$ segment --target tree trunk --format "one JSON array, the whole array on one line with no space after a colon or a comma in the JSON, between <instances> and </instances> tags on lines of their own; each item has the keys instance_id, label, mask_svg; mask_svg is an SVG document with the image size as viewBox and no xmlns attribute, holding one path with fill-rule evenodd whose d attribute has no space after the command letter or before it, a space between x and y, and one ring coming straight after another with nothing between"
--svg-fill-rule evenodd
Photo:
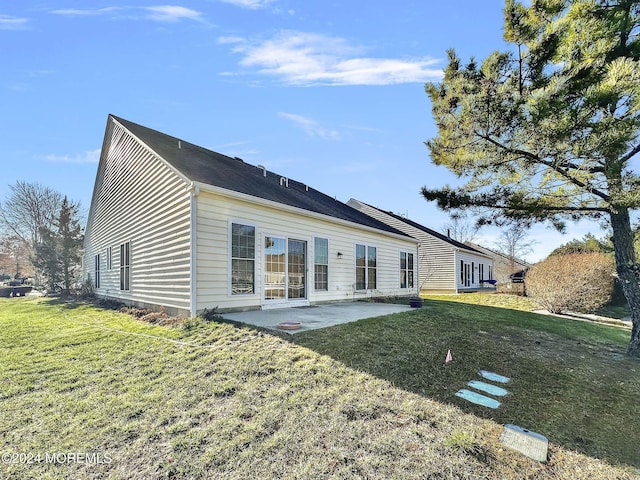
<instances>
[{"instance_id":1,"label":"tree trunk","mask_svg":"<svg viewBox=\"0 0 640 480\"><path fill-rule=\"evenodd\" d=\"M622 289L631 311L632 325L632 333L627 352L629 356L640 358L640 267L636 262L634 247L634 239L628 209L622 207L615 213L611 213L611 224L613 232L613 240L617 272Z\"/></svg>"}]
</instances>

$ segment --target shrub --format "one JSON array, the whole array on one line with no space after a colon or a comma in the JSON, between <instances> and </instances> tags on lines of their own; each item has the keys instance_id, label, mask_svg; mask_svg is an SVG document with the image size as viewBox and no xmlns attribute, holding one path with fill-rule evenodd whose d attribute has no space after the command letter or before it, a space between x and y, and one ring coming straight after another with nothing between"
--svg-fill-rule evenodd
<instances>
[{"instance_id":1,"label":"shrub","mask_svg":"<svg viewBox=\"0 0 640 480\"><path fill-rule=\"evenodd\" d=\"M525 279L527 294L541 306L552 313L559 313L569 311L588 313L595 311L609 301L612 294L615 268L611 257L601 253L578 253L548 257L546 260L537 264L528 271Z\"/></svg>"},{"instance_id":2,"label":"shrub","mask_svg":"<svg viewBox=\"0 0 640 480\"><path fill-rule=\"evenodd\" d=\"M95 297L95 288L93 283L90 279L86 279L81 285L79 295L81 299L91 299Z\"/></svg>"},{"instance_id":3,"label":"shrub","mask_svg":"<svg viewBox=\"0 0 640 480\"><path fill-rule=\"evenodd\" d=\"M222 317L218 312L218 308L217 306L211 309L204 308L202 312L199 313L198 316L199 317L206 321L219 321Z\"/></svg>"}]
</instances>

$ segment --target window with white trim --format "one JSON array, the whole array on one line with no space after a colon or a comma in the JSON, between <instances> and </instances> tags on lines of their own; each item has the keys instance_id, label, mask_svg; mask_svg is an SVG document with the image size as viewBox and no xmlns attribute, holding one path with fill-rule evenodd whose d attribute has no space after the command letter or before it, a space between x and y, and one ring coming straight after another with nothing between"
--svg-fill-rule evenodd
<instances>
[{"instance_id":1,"label":"window with white trim","mask_svg":"<svg viewBox=\"0 0 640 480\"><path fill-rule=\"evenodd\" d=\"M407 252L400 252L400 288L414 288L414 278L415 274L414 265L414 254Z\"/></svg>"},{"instance_id":2,"label":"window with white trim","mask_svg":"<svg viewBox=\"0 0 640 480\"><path fill-rule=\"evenodd\" d=\"M328 291L328 264L329 258L328 243L328 239L315 237L314 240L314 286L316 291Z\"/></svg>"},{"instance_id":3,"label":"window with white trim","mask_svg":"<svg viewBox=\"0 0 640 480\"><path fill-rule=\"evenodd\" d=\"M112 271L112 247L107 247L106 252L106 270L110 271L111 269Z\"/></svg>"},{"instance_id":4,"label":"window with white trim","mask_svg":"<svg viewBox=\"0 0 640 480\"><path fill-rule=\"evenodd\" d=\"M232 223L231 228L231 295L254 294L255 292L255 227L247 225Z\"/></svg>"},{"instance_id":5,"label":"window with white trim","mask_svg":"<svg viewBox=\"0 0 640 480\"><path fill-rule=\"evenodd\" d=\"M131 259L131 243L127 242L120 245L120 290L125 291L130 291L130 277L131 273L130 269Z\"/></svg>"},{"instance_id":6,"label":"window with white trim","mask_svg":"<svg viewBox=\"0 0 640 480\"><path fill-rule=\"evenodd\" d=\"M376 247L356 244L356 290L373 290L377 288L377 251Z\"/></svg>"},{"instance_id":7,"label":"window with white trim","mask_svg":"<svg viewBox=\"0 0 640 480\"><path fill-rule=\"evenodd\" d=\"M94 283L95 288L100 288L100 256L101 255L97 254L94 257L94 276L95 280Z\"/></svg>"}]
</instances>

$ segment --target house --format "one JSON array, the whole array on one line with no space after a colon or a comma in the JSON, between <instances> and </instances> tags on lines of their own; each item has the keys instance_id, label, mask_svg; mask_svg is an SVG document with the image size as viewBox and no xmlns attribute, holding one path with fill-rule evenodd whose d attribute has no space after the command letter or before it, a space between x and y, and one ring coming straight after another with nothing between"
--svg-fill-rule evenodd
<instances>
[{"instance_id":1,"label":"house","mask_svg":"<svg viewBox=\"0 0 640 480\"><path fill-rule=\"evenodd\" d=\"M494 265L494 275L498 285L498 290L513 291L523 291L523 287L513 287L513 283L523 284L525 272L532 266L528 262L505 254L471 242L467 242L468 246L488 255L493 259Z\"/></svg>"},{"instance_id":2,"label":"house","mask_svg":"<svg viewBox=\"0 0 640 480\"><path fill-rule=\"evenodd\" d=\"M234 158L217 153L115 116L108 118L85 234L82 275L93 282L97 296L117 300L127 304L156 308L161 307L172 313L194 315L206 308L219 307L220 311L258 309L350 300L358 297L415 294L417 285L404 279L417 277L417 264L409 266L402 259L417 256L417 242L408 235L302 183Z\"/></svg>"},{"instance_id":3,"label":"house","mask_svg":"<svg viewBox=\"0 0 640 480\"><path fill-rule=\"evenodd\" d=\"M494 279L493 260L489 255L437 232L409 219L388 211L382 210L355 199L351 199L347 204L362 212L375 218L413 237L420 242L418 250L419 285L422 292L429 293L458 293L480 291L493 291L492 282L488 281Z\"/></svg>"}]
</instances>

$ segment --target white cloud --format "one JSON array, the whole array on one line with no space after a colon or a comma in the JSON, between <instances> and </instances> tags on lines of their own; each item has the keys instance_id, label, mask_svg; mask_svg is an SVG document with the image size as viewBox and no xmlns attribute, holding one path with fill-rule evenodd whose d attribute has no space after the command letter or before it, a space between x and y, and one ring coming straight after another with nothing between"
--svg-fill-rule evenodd
<instances>
[{"instance_id":1,"label":"white cloud","mask_svg":"<svg viewBox=\"0 0 640 480\"><path fill-rule=\"evenodd\" d=\"M219 43L236 43L233 52L243 55L239 63L245 67L257 68L259 73L281 78L285 83L293 85L382 85L406 83L419 83L442 78L442 70L434 67L439 61L428 57L399 59L367 57L363 55L364 49L350 45L345 39L319 34L290 31L284 31L270 39L258 42L254 42L225 37L219 39Z\"/></svg>"},{"instance_id":2,"label":"white cloud","mask_svg":"<svg viewBox=\"0 0 640 480\"><path fill-rule=\"evenodd\" d=\"M29 19L25 18L15 17L7 15L0 15L0 30L21 30L26 28L29 21Z\"/></svg>"},{"instance_id":3,"label":"white cloud","mask_svg":"<svg viewBox=\"0 0 640 480\"><path fill-rule=\"evenodd\" d=\"M315 120L305 117L301 115L283 112L277 113L281 117L291 121L306 132L308 136L318 137L325 139L337 140L340 139L340 134L335 130L327 129L318 124Z\"/></svg>"},{"instance_id":4,"label":"white cloud","mask_svg":"<svg viewBox=\"0 0 640 480\"><path fill-rule=\"evenodd\" d=\"M167 21L172 22L184 19L197 20L201 20L202 13L194 10L179 6L164 5L166 6L160 6L142 7L151 14L147 17L153 20L166 22Z\"/></svg>"},{"instance_id":5,"label":"white cloud","mask_svg":"<svg viewBox=\"0 0 640 480\"><path fill-rule=\"evenodd\" d=\"M270 4L275 0L221 0L222 2L232 4L243 8L254 9L259 9L267 7Z\"/></svg>"},{"instance_id":6,"label":"white cloud","mask_svg":"<svg viewBox=\"0 0 640 480\"><path fill-rule=\"evenodd\" d=\"M125 12L130 12L123 18L134 19L144 19L162 22L176 22L184 19L188 20L203 21L202 12L180 6L172 5L156 5L158 6L140 7L108 7L97 9L62 9L50 11L54 14L69 16L96 16L107 15L112 17ZM135 15L136 11L140 12L145 11L146 15Z\"/></svg>"},{"instance_id":7,"label":"white cloud","mask_svg":"<svg viewBox=\"0 0 640 480\"><path fill-rule=\"evenodd\" d=\"M107 7L103 8L90 10L74 9L60 9L51 11L51 13L60 15L73 16L91 16L102 15L112 13L123 10L124 7Z\"/></svg>"},{"instance_id":8,"label":"white cloud","mask_svg":"<svg viewBox=\"0 0 640 480\"><path fill-rule=\"evenodd\" d=\"M99 147L98 149L85 151L81 153L74 155L59 155L51 154L43 156L42 158L47 161L57 163L67 163L80 164L97 163L99 162L101 149Z\"/></svg>"}]
</instances>

